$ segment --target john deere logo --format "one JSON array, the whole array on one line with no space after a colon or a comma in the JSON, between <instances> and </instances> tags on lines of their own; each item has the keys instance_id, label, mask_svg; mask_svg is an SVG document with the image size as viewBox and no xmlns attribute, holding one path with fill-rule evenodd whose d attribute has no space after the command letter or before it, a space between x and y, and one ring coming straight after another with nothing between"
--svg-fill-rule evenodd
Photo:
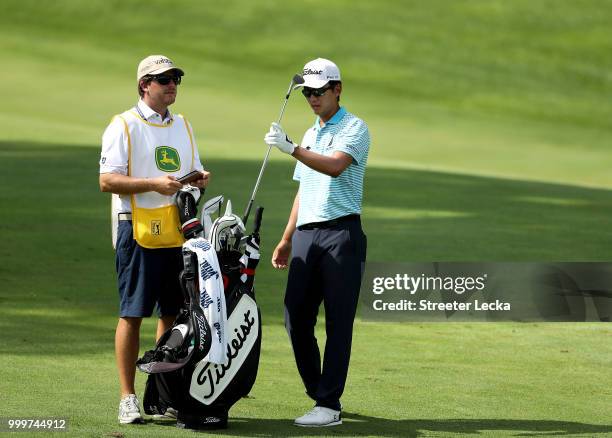
<instances>
[{"instance_id":1,"label":"john deere logo","mask_svg":"<svg viewBox=\"0 0 612 438\"><path fill-rule=\"evenodd\" d=\"M179 154L178 154L177 150L169 146L160 146L156 148L155 153L156 164L159 169L165 172L174 172L180 169L181 166Z\"/></svg>"}]
</instances>

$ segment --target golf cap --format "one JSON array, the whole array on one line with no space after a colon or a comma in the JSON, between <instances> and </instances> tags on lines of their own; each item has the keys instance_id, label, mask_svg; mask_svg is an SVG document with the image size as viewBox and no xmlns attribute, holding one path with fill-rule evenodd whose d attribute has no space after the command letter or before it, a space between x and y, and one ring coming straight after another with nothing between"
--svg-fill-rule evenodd
<instances>
[{"instance_id":1,"label":"golf cap","mask_svg":"<svg viewBox=\"0 0 612 438\"><path fill-rule=\"evenodd\" d=\"M330 81L340 81L341 79L340 72L336 64L329 60L322 58L318 58L307 63L304 67L302 76L304 80L304 84L298 84L296 87L320 88L326 85Z\"/></svg>"},{"instance_id":2,"label":"golf cap","mask_svg":"<svg viewBox=\"0 0 612 438\"><path fill-rule=\"evenodd\" d=\"M137 73L137 82L146 75L151 75L160 74L169 70L174 69L178 71L181 76L184 75L184 71L176 66L172 60L165 56L161 55L150 55L141 61L138 66Z\"/></svg>"}]
</instances>

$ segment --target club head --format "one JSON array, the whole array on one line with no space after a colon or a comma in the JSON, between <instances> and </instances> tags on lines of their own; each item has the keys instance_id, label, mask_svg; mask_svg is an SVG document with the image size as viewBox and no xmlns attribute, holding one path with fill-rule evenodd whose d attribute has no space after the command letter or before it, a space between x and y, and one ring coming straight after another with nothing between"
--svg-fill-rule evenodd
<instances>
[{"instance_id":1,"label":"club head","mask_svg":"<svg viewBox=\"0 0 612 438\"><path fill-rule=\"evenodd\" d=\"M292 81L291 90L294 90L300 86L304 83L304 81L303 77L299 74L295 74L293 77Z\"/></svg>"},{"instance_id":2,"label":"club head","mask_svg":"<svg viewBox=\"0 0 612 438\"><path fill-rule=\"evenodd\" d=\"M204 230L203 234L206 239L210 239L210 233L212 226L212 215L216 212L219 217L224 199L223 195L219 195L207 201L202 207L201 216L200 220Z\"/></svg>"},{"instance_id":3,"label":"club head","mask_svg":"<svg viewBox=\"0 0 612 438\"><path fill-rule=\"evenodd\" d=\"M208 213L206 214L211 214L216 210L220 210L222 205L224 201L224 197L223 195L219 195L206 201L202 209L202 211Z\"/></svg>"}]
</instances>

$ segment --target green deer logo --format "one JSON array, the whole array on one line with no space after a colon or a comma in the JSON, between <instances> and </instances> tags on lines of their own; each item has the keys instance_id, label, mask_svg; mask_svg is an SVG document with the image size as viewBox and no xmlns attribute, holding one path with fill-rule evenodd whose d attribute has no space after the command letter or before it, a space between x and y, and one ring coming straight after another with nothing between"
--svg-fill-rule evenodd
<instances>
[{"instance_id":1,"label":"green deer logo","mask_svg":"<svg viewBox=\"0 0 612 438\"><path fill-rule=\"evenodd\" d=\"M180 157L176 149L169 146L158 146L155 151L156 164L159 169L165 172L174 172L180 169L181 165L180 161Z\"/></svg>"}]
</instances>

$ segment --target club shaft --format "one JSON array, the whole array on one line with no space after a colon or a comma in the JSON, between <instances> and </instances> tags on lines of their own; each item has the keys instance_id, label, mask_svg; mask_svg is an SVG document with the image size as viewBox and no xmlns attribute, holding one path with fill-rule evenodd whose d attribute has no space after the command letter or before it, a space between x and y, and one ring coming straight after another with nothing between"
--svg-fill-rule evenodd
<instances>
[{"instance_id":1,"label":"club shaft","mask_svg":"<svg viewBox=\"0 0 612 438\"><path fill-rule=\"evenodd\" d=\"M271 149L269 145L261 168L255 185L246 210L243 217L243 222L245 225L249 215L260 183L263 175L264 170L265 170Z\"/></svg>"},{"instance_id":2,"label":"club shaft","mask_svg":"<svg viewBox=\"0 0 612 438\"><path fill-rule=\"evenodd\" d=\"M249 215L264 172L268 161L271 150L271 146L268 146L262 165L251 196L245 212L243 218L243 222L245 225ZM281 108L277 123L280 124L283 116L294 84L293 80L292 80L287 91L283 104Z\"/></svg>"},{"instance_id":3,"label":"club shaft","mask_svg":"<svg viewBox=\"0 0 612 438\"><path fill-rule=\"evenodd\" d=\"M254 189L250 199L254 200L256 194L268 161L271 150L271 146L268 146L264 159L263 163L258 176ZM284 101L277 123L280 124L288 101L288 95Z\"/></svg>"}]
</instances>

